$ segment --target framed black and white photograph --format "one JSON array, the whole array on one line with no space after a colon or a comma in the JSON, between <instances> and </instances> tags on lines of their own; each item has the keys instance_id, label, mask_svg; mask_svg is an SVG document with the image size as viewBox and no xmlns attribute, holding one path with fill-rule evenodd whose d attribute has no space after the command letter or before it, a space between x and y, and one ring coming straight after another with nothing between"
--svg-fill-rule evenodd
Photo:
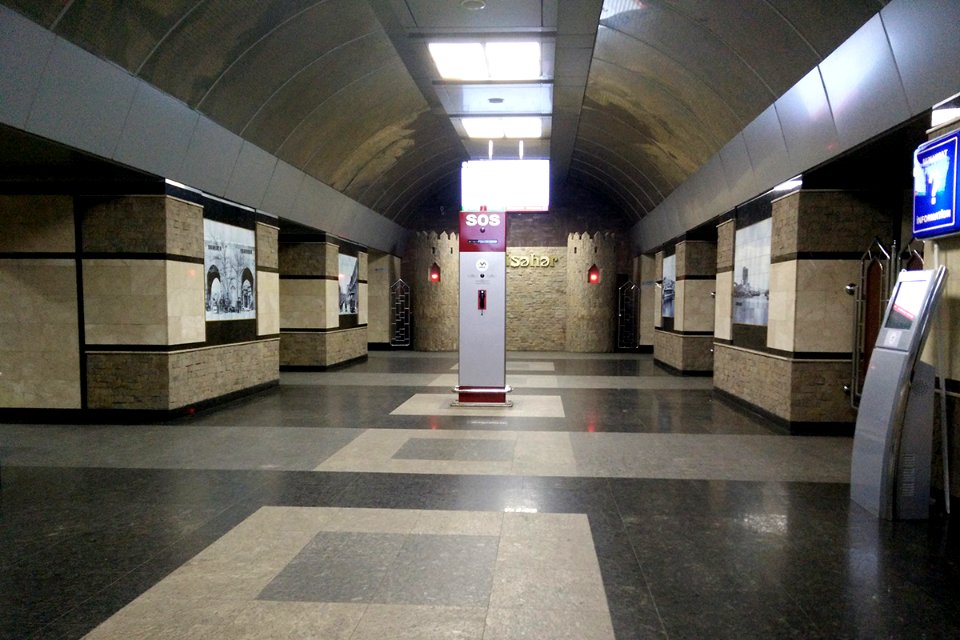
<instances>
[{"instance_id":1,"label":"framed black and white photograph","mask_svg":"<svg viewBox=\"0 0 960 640\"><path fill-rule=\"evenodd\" d=\"M663 258L662 275L662 306L661 315L665 318L673 318L675 315L675 308L674 304L675 296L676 272L676 253Z\"/></svg>"},{"instance_id":2,"label":"framed black and white photograph","mask_svg":"<svg viewBox=\"0 0 960 640\"><path fill-rule=\"evenodd\" d=\"M204 252L206 321L256 319L256 292L255 231L204 218Z\"/></svg>"},{"instance_id":3,"label":"framed black and white photograph","mask_svg":"<svg viewBox=\"0 0 960 640\"><path fill-rule=\"evenodd\" d=\"M359 308L359 266L357 257L338 253L339 261L339 272L338 276L339 290L339 315L357 315Z\"/></svg>"},{"instance_id":4,"label":"framed black and white photograph","mask_svg":"<svg viewBox=\"0 0 960 640\"><path fill-rule=\"evenodd\" d=\"M769 298L769 288L771 261L772 217L736 230L735 235L733 302L732 323L766 326L768 322Z\"/></svg>"}]
</instances>

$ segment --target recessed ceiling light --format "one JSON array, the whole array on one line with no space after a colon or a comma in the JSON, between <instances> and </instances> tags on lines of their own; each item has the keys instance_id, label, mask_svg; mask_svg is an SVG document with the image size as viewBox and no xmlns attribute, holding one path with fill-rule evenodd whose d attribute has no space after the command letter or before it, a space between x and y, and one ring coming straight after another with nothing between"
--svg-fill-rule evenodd
<instances>
[{"instance_id":1,"label":"recessed ceiling light","mask_svg":"<svg viewBox=\"0 0 960 640\"><path fill-rule=\"evenodd\" d=\"M486 4L485 0L461 0L461 7L468 10L473 11L477 11L481 10L485 8Z\"/></svg>"},{"instance_id":2,"label":"recessed ceiling light","mask_svg":"<svg viewBox=\"0 0 960 640\"><path fill-rule=\"evenodd\" d=\"M513 139L528 138L541 138L543 131L543 125L541 117L507 117L503 118L489 117L481 117L477 118L462 118L461 123L469 138L477 139L493 139L508 138Z\"/></svg>"},{"instance_id":3,"label":"recessed ceiling light","mask_svg":"<svg viewBox=\"0 0 960 640\"><path fill-rule=\"evenodd\" d=\"M428 49L435 63L440 76L446 80L532 80L539 79L541 75L541 53L540 42L430 42Z\"/></svg>"}]
</instances>

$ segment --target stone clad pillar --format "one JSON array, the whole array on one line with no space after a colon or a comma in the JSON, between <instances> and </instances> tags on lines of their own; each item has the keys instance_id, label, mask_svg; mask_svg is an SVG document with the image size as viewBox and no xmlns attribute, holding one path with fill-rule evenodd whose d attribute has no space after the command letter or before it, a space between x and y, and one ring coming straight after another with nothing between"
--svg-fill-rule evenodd
<instances>
[{"instance_id":1,"label":"stone clad pillar","mask_svg":"<svg viewBox=\"0 0 960 640\"><path fill-rule=\"evenodd\" d=\"M0 218L4 231L0 235L0 409L80 409L82 401L80 366L81 358L77 281L76 237L72 197L63 195L0 195Z\"/></svg>"},{"instance_id":2,"label":"stone clad pillar","mask_svg":"<svg viewBox=\"0 0 960 640\"><path fill-rule=\"evenodd\" d=\"M298 238L293 241L281 240L279 252L280 282L280 366L289 369L320 369L367 356L367 252L325 234L317 234L309 238ZM339 257L342 252L357 257L359 276L359 305L357 314L340 314L340 270ZM351 274L343 274L346 279Z\"/></svg>"},{"instance_id":3,"label":"stone clad pillar","mask_svg":"<svg viewBox=\"0 0 960 640\"><path fill-rule=\"evenodd\" d=\"M715 388L794 429L825 432L850 429L856 417L843 387L850 380L854 301L845 291L845 285L859 280L860 257L876 236L890 241L897 216L877 208L861 193L836 191L798 191L773 201L768 326L759 328L760 344L738 344L736 326L728 332L726 302L718 304L714 380ZM720 226L719 269L732 268L733 260L727 257L731 223ZM726 296L734 275L722 270L722 278L718 275L717 296ZM755 339L759 332L750 331Z\"/></svg>"},{"instance_id":4,"label":"stone clad pillar","mask_svg":"<svg viewBox=\"0 0 960 640\"><path fill-rule=\"evenodd\" d=\"M665 276L663 272L664 256L660 254L661 275L660 280L661 308L660 327L654 334L654 352L656 361L678 372L688 374L707 374L713 369L712 354L714 323L714 292L716 281L716 244L710 241L698 240L682 240L676 244L673 260L675 265L674 317L662 317L662 296Z\"/></svg>"}]
</instances>

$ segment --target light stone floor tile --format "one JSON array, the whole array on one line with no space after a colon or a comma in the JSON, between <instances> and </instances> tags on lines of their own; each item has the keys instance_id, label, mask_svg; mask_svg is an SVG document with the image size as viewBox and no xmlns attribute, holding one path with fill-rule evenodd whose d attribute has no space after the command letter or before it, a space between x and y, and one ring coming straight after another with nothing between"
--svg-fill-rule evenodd
<instances>
[{"instance_id":1,"label":"light stone floor tile","mask_svg":"<svg viewBox=\"0 0 960 640\"><path fill-rule=\"evenodd\" d=\"M337 510L337 516L325 522L322 531L335 532L389 533L408 534L413 530L420 517L420 512L415 510L380 509L375 508L345 508Z\"/></svg>"},{"instance_id":2,"label":"light stone floor tile","mask_svg":"<svg viewBox=\"0 0 960 640\"><path fill-rule=\"evenodd\" d=\"M599 568L592 544L588 547L579 546L570 542L559 540L534 542L524 540L501 538L497 559L497 568L515 568L532 571L553 570L564 568L592 573L599 577Z\"/></svg>"},{"instance_id":3,"label":"light stone floor tile","mask_svg":"<svg viewBox=\"0 0 960 640\"><path fill-rule=\"evenodd\" d=\"M599 571L543 570L531 570L527 568L498 565L495 572L489 607L494 608L531 608L536 610L551 609L566 609L608 611L608 607L601 577Z\"/></svg>"},{"instance_id":4,"label":"light stone floor tile","mask_svg":"<svg viewBox=\"0 0 960 640\"><path fill-rule=\"evenodd\" d=\"M370 604L367 609L356 630L349 640L482 640L487 607L447 607L400 605L388 605Z\"/></svg>"},{"instance_id":5,"label":"light stone floor tile","mask_svg":"<svg viewBox=\"0 0 960 640\"><path fill-rule=\"evenodd\" d=\"M612 640L611 625L587 518L584 514L532 514L341 508L264 507L87 635L92 640L187 638L194 640L249 640L304 638L342 640L550 638L588 640ZM364 536L377 535L413 545L406 563L390 560L406 578L387 590L396 598L426 582L449 585L439 592L455 591L462 582L466 594L475 578L481 579L479 605L466 607L315 602L296 602L298 586L291 583L282 601L257 600L259 593L285 570L302 574L304 590L315 590L316 581L308 563L294 567L296 557L315 539L314 555L347 563L336 570L350 575L350 567L338 545L345 544L361 555L360 565L380 562L367 544L349 535L351 531ZM531 570L499 562L499 552L505 541L533 546L533 537L556 554L551 561L566 553L561 567L542 567ZM444 557L461 558L456 567L446 576ZM470 543L482 544L485 554L471 551ZM288 524L270 537L271 526ZM488 608L491 599L504 608ZM500 533L508 520L506 536Z\"/></svg>"},{"instance_id":6,"label":"light stone floor tile","mask_svg":"<svg viewBox=\"0 0 960 640\"><path fill-rule=\"evenodd\" d=\"M561 396L508 394L508 400L513 403L513 407L477 407L451 406L457 397L453 392L444 394L416 394L392 411L389 415L458 416L521 418L564 418L565 414Z\"/></svg>"},{"instance_id":7,"label":"light stone floor tile","mask_svg":"<svg viewBox=\"0 0 960 640\"><path fill-rule=\"evenodd\" d=\"M539 610L530 608L495 608L491 607L488 612L483 640L615 640L610 615L604 611L560 609Z\"/></svg>"},{"instance_id":8,"label":"light stone floor tile","mask_svg":"<svg viewBox=\"0 0 960 640\"><path fill-rule=\"evenodd\" d=\"M848 439L823 437L791 438L781 436L716 434L596 433L487 431L376 430L367 430L317 467L316 471L338 471L450 474L609 477L770 481L848 482L851 443ZM512 461L400 460L392 457L412 438L516 440Z\"/></svg>"},{"instance_id":9,"label":"light stone floor tile","mask_svg":"<svg viewBox=\"0 0 960 640\"><path fill-rule=\"evenodd\" d=\"M425 510L418 512L419 516L412 533L416 534L500 536L505 515L501 512L485 512L439 511Z\"/></svg>"},{"instance_id":10,"label":"light stone floor tile","mask_svg":"<svg viewBox=\"0 0 960 640\"><path fill-rule=\"evenodd\" d=\"M321 638L325 640L348 640L353 636L367 605L339 603L262 602L248 603L233 616L212 621L198 636L201 640L284 640ZM194 629L196 634L203 627Z\"/></svg>"}]
</instances>

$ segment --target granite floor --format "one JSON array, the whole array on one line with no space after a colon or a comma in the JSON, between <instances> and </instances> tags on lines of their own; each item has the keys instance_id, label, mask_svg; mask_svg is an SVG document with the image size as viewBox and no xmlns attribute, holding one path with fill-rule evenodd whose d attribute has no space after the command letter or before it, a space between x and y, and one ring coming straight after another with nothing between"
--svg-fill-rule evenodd
<instances>
[{"instance_id":1,"label":"granite floor","mask_svg":"<svg viewBox=\"0 0 960 640\"><path fill-rule=\"evenodd\" d=\"M456 354L372 353L366 361L323 373L283 373L280 387L204 414L159 425L0 425L0 639L278 638L424 639L853 638L960 638L960 539L940 510L927 522L879 522L848 500L850 438L790 436L776 426L714 396L709 378L671 377L645 355L509 353L508 376L517 410L451 411L442 400L457 367Z\"/></svg>"}]
</instances>

